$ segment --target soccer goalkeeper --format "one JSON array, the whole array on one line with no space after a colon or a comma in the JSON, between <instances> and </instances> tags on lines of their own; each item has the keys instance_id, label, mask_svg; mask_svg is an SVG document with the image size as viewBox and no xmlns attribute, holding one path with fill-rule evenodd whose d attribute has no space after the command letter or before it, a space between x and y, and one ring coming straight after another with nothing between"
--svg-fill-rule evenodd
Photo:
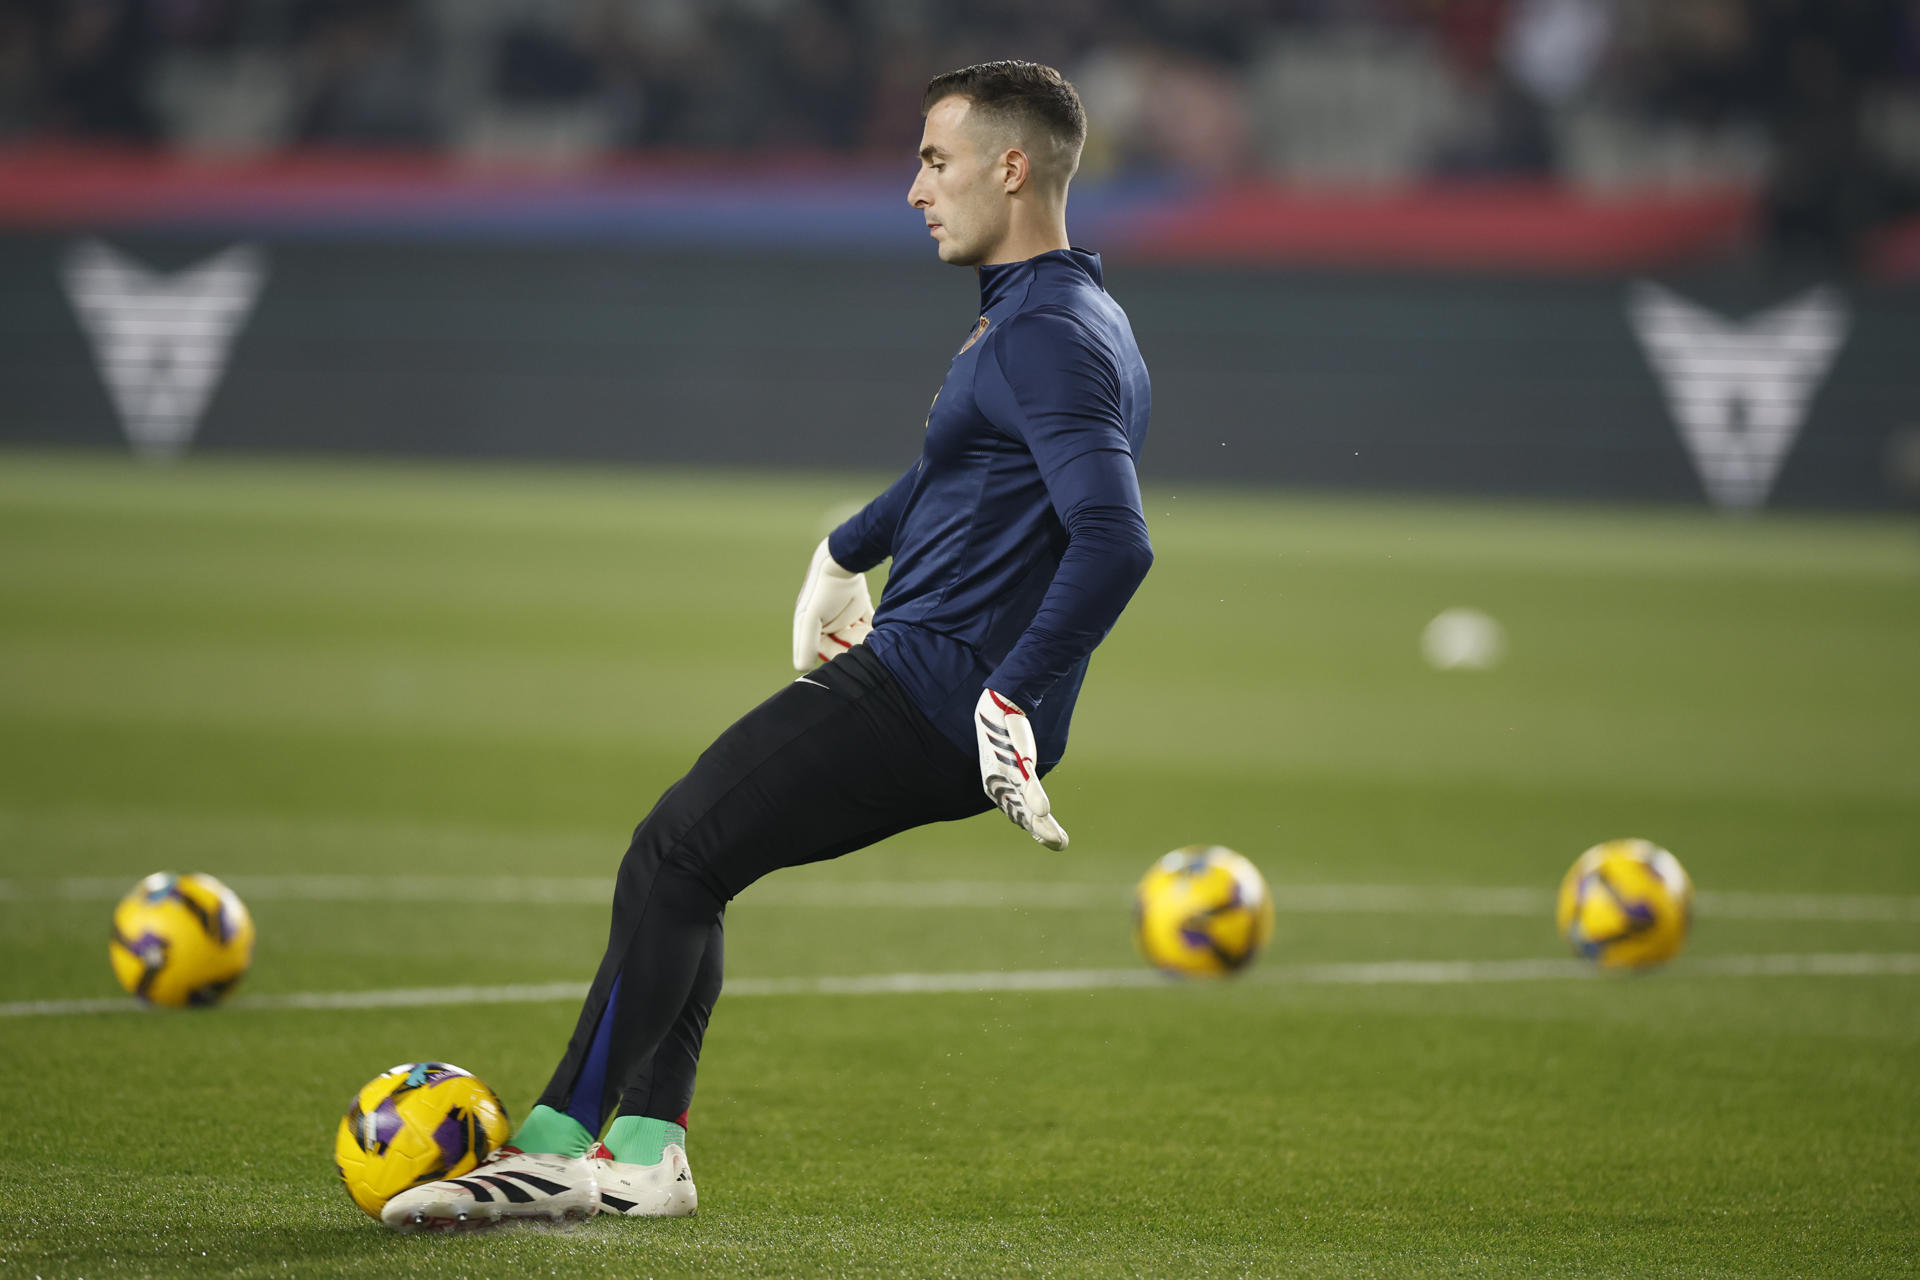
<instances>
[{"instance_id":1,"label":"soccer goalkeeper","mask_svg":"<svg viewBox=\"0 0 1920 1280\"><path fill-rule=\"evenodd\" d=\"M804 675L726 730L637 827L616 879L608 945L559 1068L511 1141L470 1176L411 1189L388 1202L382 1219L401 1230L612 1212L638 1216L690 1215L697 1206L684 1135L702 1037L722 983L722 919L728 902L769 871L839 856L919 825L968 817L996 806L1049 849L1069 843L1040 780L1061 757L1090 654L1111 628L1152 562L1135 472L1149 417L1149 379L1123 311L1104 290L1099 256L1069 246L1064 205L1086 131L1076 90L1053 68L1005 60L946 73L928 85L920 169L908 193L945 262L978 268L982 311L951 364L928 418L921 455L903 475L816 548L796 605L792 657ZM876 615L863 573L890 557L893 566Z\"/></svg>"}]
</instances>

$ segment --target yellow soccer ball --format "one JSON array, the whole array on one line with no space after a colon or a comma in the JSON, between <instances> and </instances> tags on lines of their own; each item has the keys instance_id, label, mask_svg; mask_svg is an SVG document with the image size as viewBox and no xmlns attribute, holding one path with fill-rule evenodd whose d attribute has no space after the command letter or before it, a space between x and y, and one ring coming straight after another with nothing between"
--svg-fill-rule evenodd
<instances>
[{"instance_id":1,"label":"yellow soccer ball","mask_svg":"<svg viewBox=\"0 0 1920 1280\"><path fill-rule=\"evenodd\" d=\"M436 1061L396 1065L365 1085L355 1097L336 1130L335 1165L348 1194L359 1208L376 1219L389 1199L412 1187L469 1173L509 1137L510 1127L505 1109L488 1085L460 1067Z\"/></svg>"},{"instance_id":2,"label":"yellow soccer ball","mask_svg":"<svg viewBox=\"0 0 1920 1280\"><path fill-rule=\"evenodd\" d=\"M1184 976L1225 976L1245 969L1271 937L1274 923L1274 905L1263 876L1248 859L1226 847L1193 845L1169 853L1158 859L1137 886L1134 918L1136 943L1143 956L1160 970Z\"/></svg>"},{"instance_id":3,"label":"yellow soccer ball","mask_svg":"<svg viewBox=\"0 0 1920 1280\"><path fill-rule=\"evenodd\" d=\"M251 963L256 931L248 911L236 894L215 877L201 873L178 875L162 872L146 877L115 907L108 953L116 978L127 991L149 1004L172 1007L212 1005L224 997L246 972Z\"/></svg>"},{"instance_id":4,"label":"yellow soccer ball","mask_svg":"<svg viewBox=\"0 0 1920 1280\"><path fill-rule=\"evenodd\" d=\"M1692 915L1693 887L1689 876L1672 853L1643 839L1617 839L1597 845L1584 852L1565 875L1558 894L1557 921L1559 931L1577 953L1607 970L1649 969L1673 959L1685 945Z\"/></svg>"}]
</instances>

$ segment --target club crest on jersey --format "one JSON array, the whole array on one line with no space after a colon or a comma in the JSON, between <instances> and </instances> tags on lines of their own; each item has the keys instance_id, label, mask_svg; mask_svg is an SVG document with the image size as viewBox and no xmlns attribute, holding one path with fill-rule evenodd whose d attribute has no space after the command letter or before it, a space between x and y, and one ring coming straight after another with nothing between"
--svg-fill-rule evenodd
<instances>
[{"instance_id":1,"label":"club crest on jersey","mask_svg":"<svg viewBox=\"0 0 1920 1280\"><path fill-rule=\"evenodd\" d=\"M990 324L988 317L982 315L968 338L956 354L963 354L974 345L987 330Z\"/></svg>"}]
</instances>

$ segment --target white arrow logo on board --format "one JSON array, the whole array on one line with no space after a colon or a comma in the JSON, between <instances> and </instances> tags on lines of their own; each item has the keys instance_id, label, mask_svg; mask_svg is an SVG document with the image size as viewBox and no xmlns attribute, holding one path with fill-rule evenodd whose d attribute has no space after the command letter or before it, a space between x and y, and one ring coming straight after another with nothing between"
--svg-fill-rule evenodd
<instances>
[{"instance_id":1,"label":"white arrow logo on board","mask_svg":"<svg viewBox=\"0 0 1920 1280\"><path fill-rule=\"evenodd\" d=\"M225 368L232 341L246 320L266 281L265 254L250 245L236 246L190 268L168 275L155 273L100 241L88 240L74 247L63 266L63 278L70 300L92 344L103 379L133 450L145 457L164 459L177 455L190 443Z\"/></svg>"},{"instance_id":2,"label":"white arrow logo on board","mask_svg":"<svg viewBox=\"0 0 1920 1280\"><path fill-rule=\"evenodd\" d=\"M1844 341L1850 318L1838 292L1823 286L1744 321L1730 321L1654 283L1637 283L1629 303L1630 321L1660 381L1668 404L1710 499L1718 505L1748 509L1763 504L1806 418L1810 401Z\"/></svg>"}]
</instances>

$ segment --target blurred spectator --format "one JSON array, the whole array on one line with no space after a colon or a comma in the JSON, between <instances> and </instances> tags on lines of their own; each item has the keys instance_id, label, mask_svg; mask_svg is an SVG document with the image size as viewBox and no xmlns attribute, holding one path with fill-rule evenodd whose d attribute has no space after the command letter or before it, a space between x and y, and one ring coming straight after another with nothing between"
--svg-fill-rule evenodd
<instances>
[{"instance_id":1,"label":"blurred spectator","mask_svg":"<svg viewBox=\"0 0 1920 1280\"><path fill-rule=\"evenodd\" d=\"M1504 168L1547 175L1560 169L1558 137L1563 119L1583 100L1610 51L1615 19L1615 0L1513 0L1499 41L1500 76L1495 102L1497 153Z\"/></svg>"},{"instance_id":2,"label":"blurred spectator","mask_svg":"<svg viewBox=\"0 0 1920 1280\"><path fill-rule=\"evenodd\" d=\"M1755 15L1756 97L1765 111L1774 141L1774 161L1767 192L1767 230L1781 255L1824 267L1850 264L1858 254L1868 230L1912 204L1909 195L1868 143L1864 106L1869 88L1890 78L1897 69L1895 41L1908 6L1892 0L1772 0Z\"/></svg>"},{"instance_id":3,"label":"blurred spectator","mask_svg":"<svg viewBox=\"0 0 1920 1280\"><path fill-rule=\"evenodd\" d=\"M15 33L30 40L40 59L38 73L30 78L40 92L35 117L42 132L57 138L94 138L121 143L143 144L159 141L160 129L148 97L151 65L155 47L144 6L132 0L30 0L15 4Z\"/></svg>"},{"instance_id":4,"label":"blurred spectator","mask_svg":"<svg viewBox=\"0 0 1920 1280\"><path fill-rule=\"evenodd\" d=\"M1515 0L1501 38L1501 62L1513 82L1531 99L1548 109L1565 108L1577 100L1587 89L1605 57L1612 35L1615 8L1612 0Z\"/></svg>"},{"instance_id":5,"label":"blurred spectator","mask_svg":"<svg viewBox=\"0 0 1920 1280\"><path fill-rule=\"evenodd\" d=\"M204 51L230 50L240 42L247 20L247 0L148 0L150 19L160 32L164 41L170 45Z\"/></svg>"},{"instance_id":6,"label":"blurred spectator","mask_svg":"<svg viewBox=\"0 0 1920 1280\"><path fill-rule=\"evenodd\" d=\"M870 82L864 70L871 65L860 31L842 6L823 0L800 0L780 14L773 29L766 70L774 87L778 109L771 112L763 138L775 145L847 149L860 143Z\"/></svg>"},{"instance_id":7,"label":"blurred spectator","mask_svg":"<svg viewBox=\"0 0 1920 1280\"><path fill-rule=\"evenodd\" d=\"M45 59L39 48L39 31L26 5L19 0L0 0L0 141L27 134L39 127L37 105L41 97L40 85Z\"/></svg>"},{"instance_id":8,"label":"blurred spectator","mask_svg":"<svg viewBox=\"0 0 1920 1280\"><path fill-rule=\"evenodd\" d=\"M1753 114L1763 106L1756 23L1762 0L1653 0L1642 7L1651 28L1646 50L1646 107L1656 114L1696 123L1718 123L1734 116Z\"/></svg>"},{"instance_id":9,"label":"blurred spectator","mask_svg":"<svg viewBox=\"0 0 1920 1280\"><path fill-rule=\"evenodd\" d=\"M429 31L417 18L412 0L305 0L295 9L295 68L302 90L292 135L298 142L382 146L432 144L440 139L432 98L434 61Z\"/></svg>"},{"instance_id":10,"label":"blurred spectator","mask_svg":"<svg viewBox=\"0 0 1920 1280\"><path fill-rule=\"evenodd\" d=\"M509 23L500 34L493 65L492 93L505 102L574 102L594 94L599 86L598 70L591 52L565 37L566 33L524 18Z\"/></svg>"},{"instance_id":11,"label":"blurred spectator","mask_svg":"<svg viewBox=\"0 0 1920 1280\"><path fill-rule=\"evenodd\" d=\"M1091 53L1074 72L1090 117L1089 151L1082 163L1088 171L1172 171L1211 177L1230 177L1249 169L1252 149L1244 88L1227 68L1202 56L1139 40L1123 47L1104 46Z\"/></svg>"}]
</instances>

